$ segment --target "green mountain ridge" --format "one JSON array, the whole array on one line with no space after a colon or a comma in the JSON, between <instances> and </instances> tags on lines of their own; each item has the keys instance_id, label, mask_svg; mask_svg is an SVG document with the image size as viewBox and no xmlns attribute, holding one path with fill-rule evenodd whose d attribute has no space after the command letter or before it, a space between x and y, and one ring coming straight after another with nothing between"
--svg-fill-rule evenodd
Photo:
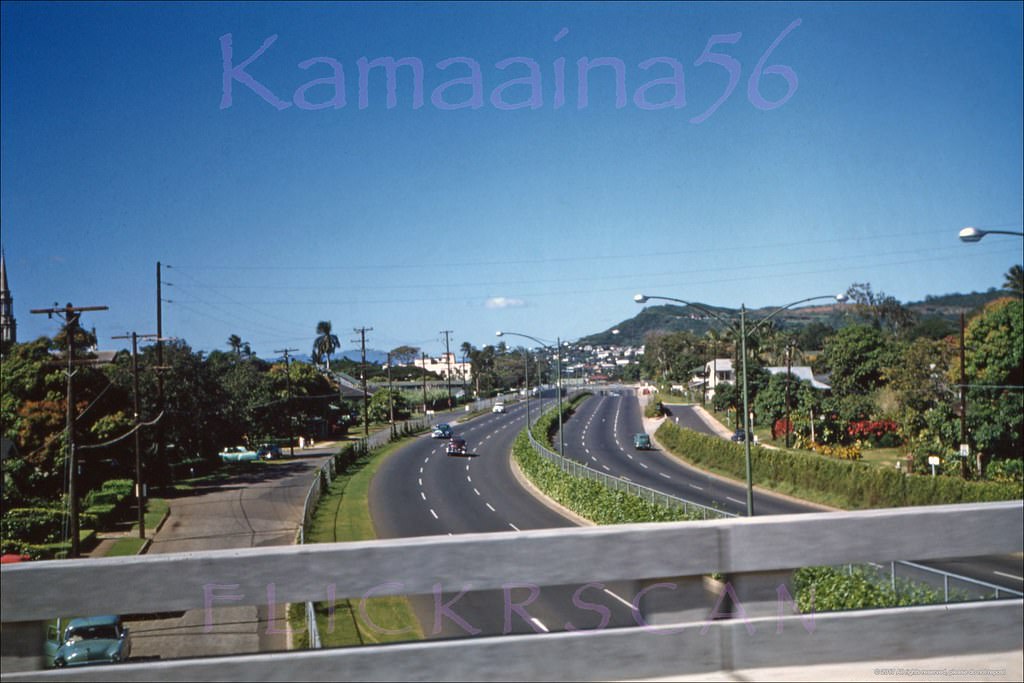
<instances>
[{"instance_id":1,"label":"green mountain ridge","mask_svg":"<svg viewBox=\"0 0 1024 683\"><path fill-rule=\"evenodd\" d=\"M647 306L636 315L606 330L581 338L578 343L603 345L640 346L649 333L688 331L701 336L711 329L722 330L722 324L698 309L689 306L665 304ZM935 329L949 328L949 333L955 331L961 313L966 313L968 317L991 301L1012 295L1005 291L992 288L986 292L958 293L927 297L922 301L903 305L917 316L919 324L926 324ZM795 308L781 312L772 319L777 328L798 330L814 323L821 323L838 329L847 325L864 322L849 304L830 304ZM741 310L695 303L729 320L739 321ZM748 322L755 323L776 310L778 306L768 306L747 311Z\"/></svg>"}]
</instances>

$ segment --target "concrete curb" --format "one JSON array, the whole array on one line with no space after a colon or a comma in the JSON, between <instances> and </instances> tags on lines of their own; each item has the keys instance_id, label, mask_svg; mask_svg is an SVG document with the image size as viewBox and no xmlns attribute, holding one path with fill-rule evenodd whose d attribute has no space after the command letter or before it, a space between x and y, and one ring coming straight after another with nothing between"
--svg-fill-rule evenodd
<instances>
[{"instance_id":1,"label":"concrete curb","mask_svg":"<svg viewBox=\"0 0 1024 683\"><path fill-rule=\"evenodd\" d=\"M509 457L509 462L512 473L521 487L541 503L553 511L559 514L578 526L598 526L593 522L573 512L545 494L522 472L514 456L510 450Z\"/></svg>"}]
</instances>

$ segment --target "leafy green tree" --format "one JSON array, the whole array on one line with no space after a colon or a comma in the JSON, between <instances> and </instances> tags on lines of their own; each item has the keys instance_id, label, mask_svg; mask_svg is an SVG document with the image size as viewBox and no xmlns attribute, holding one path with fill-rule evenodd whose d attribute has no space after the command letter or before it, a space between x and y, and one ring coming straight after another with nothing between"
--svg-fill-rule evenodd
<instances>
[{"instance_id":1,"label":"leafy green tree","mask_svg":"<svg viewBox=\"0 0 1024 683\"><path fill-rule=\"evenodd\" d=\"M871 392L881 386L883 379L883 369L890 365L891 351L886 338L877 327L865 325L853 325L840 330L828 340L823 351L822 359L831 373L831 382L834 393L840 395Z\"/></svg>"},{"instance_id":2,"label":"leafy green tree","mask_svg":"<svg viewBox=\"0 0 1024 683\"><path fill-rule=\"evenodd\" d=\"M401 345L391 350L391 356L395 365L404 365L409 363L417 358L421 348L407 345Z\"/></svg>"},{"instance_id":3,"label":"leafy green tree","mask_svg":"<svg viewBox=\"0 0 1024 683\"><path fill-rule=\"evenodd\" d=\"M910 441L919 441L924 438L934 417L928 414L942 406L947 406L955 400L955 391L947 380L956 351L948 340L936 341L922 337L900 347L892 362L883 369L883 378L896 397L897 403L896 415L902 435ZM938 442L932 444L938 446Z\"/></svg>"},{"instance_id":4,"label":"leafy green tree","mask_svg":"<svg viewBox=\"0 0 1024 683\"><path fill-rule=\"evenodd\" d=\"M317 325L316 332L317 336L313 345L313 356L318 365L326 357L328 371L330 371L330 356L340 348L340 342L337 336L332 333L332 325L330 321L320 321Z\"/></svg>"},{"instance_id":5,"label":"leafy green tree","mask_svg":"<svg viewBox=\"0 0 1024 683\"><path fill-rule=\"evenodd\" d=\"M1024 445L1024 391L1020 388L1024 383L1024 300L1007 298L995 301L986 306L982 313L970 321L965 332L966 362L965 369L968 386L968 426L975 448L990 457L1001 458L1020 458ZM959 368L953 367L947 376L953 383L959 383Z\"/></svg>"},{"instance_id":6,"label":"leafy green tree","mask_svg":"<svg viewBox=\"0 0 1024 683\"><path fill-rule=\"evenodd\" d=\"M882 292L873 292L870 283L855 283L847 290L846 294L849 298L856 314L878 329L888 329L898 336L912 327L916 320L915 314L901 304L897 299Z\"/></svg>"},{"instance_id":7,"label":"leafy green tree","mask_svg":"<svg viewBox=\"0 0 1024 683\"><path fill-rule=\"evenodd\" d=\"M1014 265L1006 272L1003 289L1019 297L1024 297L1024 268L1020 265Z\"/></svg>"},{"instance_id":8,"label":"leafy green tree","mask_svg":"<svg viewBox=\"0 0 1024 683\"><path fill-rule=\"evenodd\" d=\"M369 418L371 422L388 422L390 418L390 411L393 407L395 421L408 419L411 415L412 410L408 400L400 391L394 389L390 391L391 402L389 404L389 392L386 388L376 391L368 402Z\"/></svg>"}]
</instances>

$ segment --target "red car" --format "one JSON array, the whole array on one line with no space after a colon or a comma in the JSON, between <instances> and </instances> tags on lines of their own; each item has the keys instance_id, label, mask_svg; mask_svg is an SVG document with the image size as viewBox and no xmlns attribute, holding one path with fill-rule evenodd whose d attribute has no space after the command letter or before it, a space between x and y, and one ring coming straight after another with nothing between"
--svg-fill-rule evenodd
<instances>
[{"instance_id":1,"label":"red car","mask_svg":"<svg viewBox=\"0 0 1024 683\"><path fill-rule=\"evenodd\" d=\"M462 438L454 437L448 443L446 451L448 455L467 455L467 450L466 441Z\"/></svg>"}]
</instances>

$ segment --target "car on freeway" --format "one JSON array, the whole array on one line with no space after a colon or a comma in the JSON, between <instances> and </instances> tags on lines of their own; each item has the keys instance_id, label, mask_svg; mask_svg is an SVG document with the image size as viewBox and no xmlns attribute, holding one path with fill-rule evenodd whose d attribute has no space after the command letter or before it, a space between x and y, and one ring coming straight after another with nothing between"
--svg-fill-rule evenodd
<instances>
[{"instance_id":1,"label":"car on freeway","mask_svg":"<svg viewBox=\"0 0 1024 683\"><path fill-rule=\"evenodd\" d=\"M504 402L499 401L494 404L492 408L492 413L505 413L506 411Z\"/></svg>"},{"instance_id":2,"label":"car on freeway","mask_svg":"<svg viewBox=\"0 0 1024 683\"><path fill-rule=\"evenodd\" d=\"M465 439L457 437L453 437L449 442L446 449L447 455L467 455L467 447Z\"/></svg>"},{"instance_id":3,"label":"car on freeway","mask_svg":"<svg viewBox=\"0 0 1024 683\"><path fill-rule=\"evenodd\" d=\"M268 460L273 459L280 459L284 457L282 450L277 444L263 444L257 451L257 455L260 457Z\"/></svg>"},{"instance_id":4,"label":"car on freeway","mask_svg":"<svg viewBox=\"0 0 1024 683\"><path fill-rule=\"evenodd\" d=\"M737 429L731 437L731 441L736 442L744 442L746 439L745 431L742 429Z\"/></svg>"},{"instance_id":5,"label":"car on freeway","mask_svg":"<svg viewBox=\"0 0 1024 683\"><path fill-rule=\"evenodd\" d=\"M121 663L129 658L132 644L129 630L117 615L104 615L84 618L70 619L61 634L59 620L56 626L50 626L45 650L50 663L57 668L102 664Z\"/></svg>"},{"instance_id":6,"label":"car on freeway","mask_svg":"<svg viewBox=\"0 0 1024 683\"><path fill-rule=\"evenodd\" d=\"M652 446L651 440L649 435L645 433L639 433L634 435L633 439L634 447L639 450L650 450Z\"/></svg>"},{"instance_id":7,"label":"car on freeway","mask_svg":"<svg viewBox=\"0 0 1024 683\"><path fill-rule=\"evenodd\" d=\"M259 460L260 456L256 451L248 449L242 446L232 446L225 449L219 453L220 459L226 463L249 462Z\"/></svg>"},{"instance_id":8,"label":"car on freeway","mask_svg":"<svg viewBox=\"0 0 1024 683\"><path fill-rule=\"evenodd\" d=\"M448 423L439 423L434 429L431 434L431 438L444 439L450 439L453 435L453 429Z\"/></svg>"}]
</instances>

